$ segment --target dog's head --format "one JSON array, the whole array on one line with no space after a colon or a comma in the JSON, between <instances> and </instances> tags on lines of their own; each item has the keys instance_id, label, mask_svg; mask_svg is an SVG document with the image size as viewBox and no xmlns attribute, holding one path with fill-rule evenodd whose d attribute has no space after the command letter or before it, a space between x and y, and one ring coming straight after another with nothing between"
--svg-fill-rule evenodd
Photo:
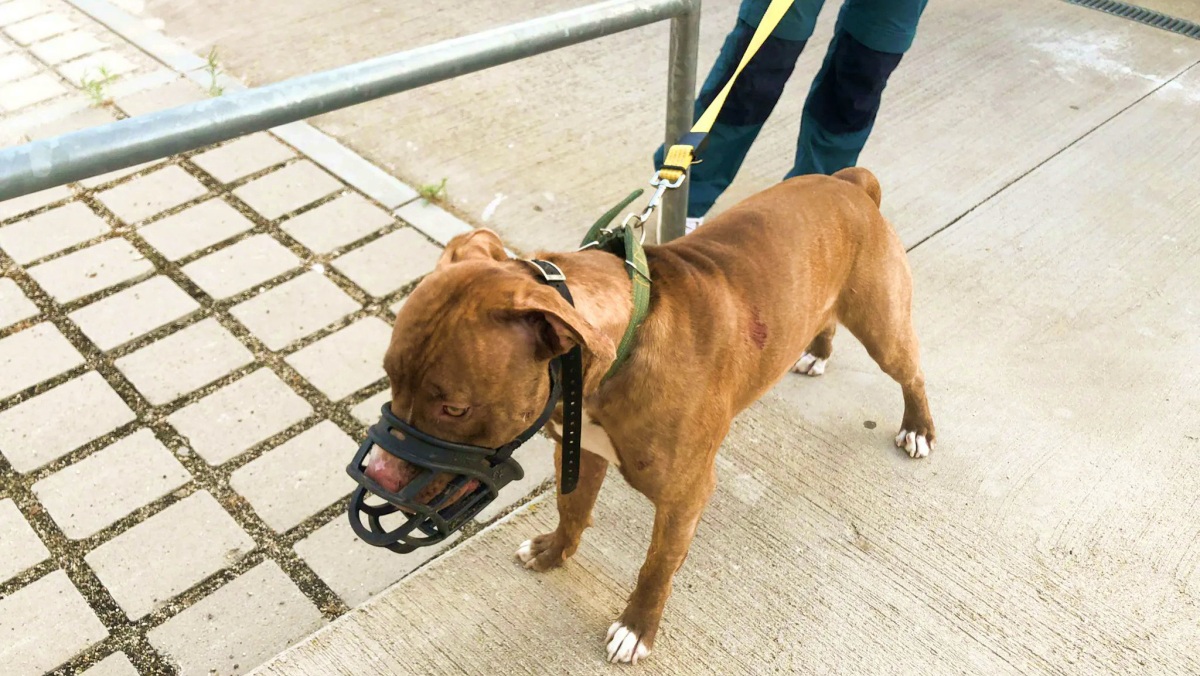
<instances>
[{"instance_id":1,"label":"dog's head","mask_svg":"<svg viewBox=\"0 0 1200 676\"><path fill-rule=\"evenodd\" d=\"M398 313L384 365L391 386L391 412L424 433L447 441L496 448L513 440L538 419L550 394L549 361L580 345L587 361L609 364L616 354L612 341L593 327L551 287L538 282L535 270L526 263L510 259L497 235L489 230L478 230L456 237L447 246L434 271L419 283ZM366 474L387 490L398 491L416 476L420 470L376 447L367 460ZM452 475L442 474L416 497L424 505L445 488ZM453 500L477 487L472 480Z\"/></svg>"}]
</instances>

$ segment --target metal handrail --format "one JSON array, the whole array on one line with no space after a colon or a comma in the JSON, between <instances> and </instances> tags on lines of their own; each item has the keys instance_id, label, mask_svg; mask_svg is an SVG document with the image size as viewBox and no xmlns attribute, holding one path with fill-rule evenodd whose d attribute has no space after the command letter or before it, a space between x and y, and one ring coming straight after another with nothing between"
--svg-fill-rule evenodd
<instances>
[{"instance_id":1,"label":"metal handrail","mask_svg":"<svg viewBox=\"0 0 1200 676\"><path fill-rule=\"evenodd\" d=\"M668 19L672 20L669 73L666 143L673 143L691 124L696 69L700 0L611 0L260 87L232 92L222 96L0 150L0 201L151 161L484 69ZM686 185L664 202L660 240L682 236Z\"/></svg>"}]
</instances>

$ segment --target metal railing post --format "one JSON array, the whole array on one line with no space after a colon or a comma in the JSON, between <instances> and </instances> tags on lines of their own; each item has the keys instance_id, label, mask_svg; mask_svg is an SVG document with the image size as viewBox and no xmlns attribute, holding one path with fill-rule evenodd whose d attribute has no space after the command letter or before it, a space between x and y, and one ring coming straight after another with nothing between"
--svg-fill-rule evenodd
<instances>
[{"instance_id":1,"label":"metal railing post","mask_svg":"<svg viewBox=\"0 0 1200 676\"><path fill-rule=\"evenodd\" d=\"M693 110L696 86L701 0L691 0L691 10L671 20L665 141L668 147L676 142L693 125ZM687 202L690 180L686 180L679 188L667 191L664 197L658 225L658 242L664 243L684 235Z\"/></svg>"}]
</instances>

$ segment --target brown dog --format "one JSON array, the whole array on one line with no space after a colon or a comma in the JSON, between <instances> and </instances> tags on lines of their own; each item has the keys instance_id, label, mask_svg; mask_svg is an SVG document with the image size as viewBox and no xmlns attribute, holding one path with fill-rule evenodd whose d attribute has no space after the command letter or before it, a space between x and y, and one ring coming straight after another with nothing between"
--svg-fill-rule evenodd
<instances>
[{"instance_id":1,"label":"brown dog","mask_svg":"<svg viewBox=\"0 0 1200 676\"><path fill-rule=\"evenodd\" d=\"M610 462L656 507L651 545L626 608L607 633L607 656L611 661L636 662L651 650L675 573L685 558L696 527L715 484L714 459L734 417L792 369L815 376L823 373L837 322L848 327L882 369L902 386L905 408L897 444L915 458L927 455L935 438L911 318L911 276L901 242L879 211L880 189L874 175L863 169L846 169L832 177L804 175L750 197L681 240L646 249L653 282L650 309L628 361L608 381L603 379L632 314L631 284L620 258L595 250L540 256L564 270L576 303L573 308L551 288L537 282L532 266L509 258L494 232L477 230L451 240L435 271L419 284L399 314L384 365L391 381L393 412L424 432L452 441L495 447L512 440L536 418L548 397L547 361L579 344L584 354L586 408L580 480L573 493L558 496L558 529L523 543L516 554L526 567L541 571L559 566L576 551ZM408 482L412 468L375 448L367 474L393 491ZM446 486L441 480L427 489L432 496Z\"/></svg>"}]
</instances>

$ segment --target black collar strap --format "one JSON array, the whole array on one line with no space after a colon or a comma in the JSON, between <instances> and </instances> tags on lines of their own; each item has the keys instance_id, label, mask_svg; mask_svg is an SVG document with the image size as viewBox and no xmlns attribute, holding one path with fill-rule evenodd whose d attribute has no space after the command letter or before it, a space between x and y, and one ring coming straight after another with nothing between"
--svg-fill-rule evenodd
<instances>
[{"instance_id":1,"label":"black collar strap","mask_svg":"<svg viewBox=\"0 0 1200 676\"><path fill-rule=\"evenodd\" d=\"M583 373L581 348L577 346L558 358L561 362L561 378L563 413L562 444L562 461L560 494L570 494L577 487L580 465L583 400ZM539 271L542 281L553 288L570 304L575 305L562 270L556 264L543 260L531 259L526 261Z\"/></svg>"}]
</instances>

